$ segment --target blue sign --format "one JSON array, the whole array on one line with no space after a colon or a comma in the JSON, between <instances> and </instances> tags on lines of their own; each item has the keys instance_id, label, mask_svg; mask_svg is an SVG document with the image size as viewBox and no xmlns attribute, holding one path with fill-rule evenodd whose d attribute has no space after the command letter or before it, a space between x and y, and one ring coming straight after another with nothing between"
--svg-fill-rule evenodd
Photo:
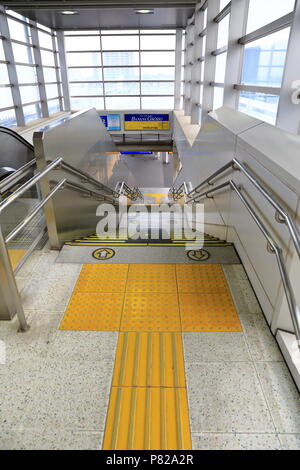
<instances>
[{"instance_id":1,"label":"blue sign","mask_svg":"<svg viewBox=\"0 0 300 470\"><path fill-rule=\"evenodd\" d=\"M118 114L110 114L106 115L100 115L101 118L104 124L108 131L120 131L121 129L121 124L120 115Z\"/></svg>"},{"instance_id":2,"label":"blue sign","mask_svg":"<svg viewBox=\"0 0 300 470\"><path fill-rule=\"evenodd\" d=\"M124 114L124 130L169 130L169 114Z\"/></svg>"},{"instance_id":3,"label":"blue sign","mask_svg":"<svg viewBox=\"0 0 300 470\"><path fill-rule=\"evenodd\" d=\"M122 156L123 155L152 155L153 152L120 152Z\"/></svg>"}]
</instances>

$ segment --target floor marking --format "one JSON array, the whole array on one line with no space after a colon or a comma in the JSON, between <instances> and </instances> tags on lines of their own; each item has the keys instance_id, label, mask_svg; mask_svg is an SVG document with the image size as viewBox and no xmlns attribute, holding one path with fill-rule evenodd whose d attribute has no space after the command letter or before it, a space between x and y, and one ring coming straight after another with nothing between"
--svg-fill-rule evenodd
<instances>
[{"instance_id":1,"label":"floor marking","mask_svg":"<svg viewBox=\"0 0 300 470\"><path fill-rule=\"evenodd\" d=\"M92 263L93 264L85 264L82 269L75 287L75 292L92 292L96 293L115 292L125 292L128 269L129 264L108 264L100 265Z\"/></svg>"},{"instance_id":2,"label":"floor marking","mask_svg":"<svg viewBox=\"0 0 300 470\"><path fill-rule=\"evenodd\" d=\"M27 252L27 250L17 249L10 249L9 248L8 253L13 270L14 269L15 269L23 257Z\"/></svg>"},{"instance_id":3,"label":"floor marking","mask_svg":"<svg viewBox=\"0 0 300 470\"><path fill-rule=\"evenodd\" d=\"M185 387L184 359L181 335L180 333L172 333L126 332L119 335L112 385L120 387L161 387ZM126 360L126 368L124 365Z\"/></svg>"},{"instance_id":4,"label":"floor marking","mask_svg":"<svg viewBox=\"0 0 300 470\"><path fill-rule=\"evenodd\" d=\"M135 293L177 293L175 265L158 265L150 264L148 265L130 265L129 268L128 279L126 288L126 292Z\"/></svg>"},{"instance_id":5,"label":"floor marking","mask_svg":"<svg viewBox=\"0 0 300 470\"><path fill-rule=\"evenodd\" d=\"M191 443L187 397L186 388L164 388L156 387L152 388L140 387L112 387L103 444L103 450L128 450L128 444L132 450L191 450Z\"/></svg>"}]
</instances>

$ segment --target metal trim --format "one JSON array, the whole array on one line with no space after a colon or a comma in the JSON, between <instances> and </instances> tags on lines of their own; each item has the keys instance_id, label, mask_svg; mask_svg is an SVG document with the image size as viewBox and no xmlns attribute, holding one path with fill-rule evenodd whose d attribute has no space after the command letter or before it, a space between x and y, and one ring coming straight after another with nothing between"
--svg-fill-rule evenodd
<instances>
[{"instance_id":1,"label":"metal trim","mask_svg":"<svg viewBox=\"0 0 300 470\"><path fill-rule=\"evenodd\" d=\"M245 45L256 40L281 30L288 27L292 25L293 20L294 16L294 11L266 25L261 28L246 35L240 38L238 41L239 44Z\"/></svg>"}]
</instances>

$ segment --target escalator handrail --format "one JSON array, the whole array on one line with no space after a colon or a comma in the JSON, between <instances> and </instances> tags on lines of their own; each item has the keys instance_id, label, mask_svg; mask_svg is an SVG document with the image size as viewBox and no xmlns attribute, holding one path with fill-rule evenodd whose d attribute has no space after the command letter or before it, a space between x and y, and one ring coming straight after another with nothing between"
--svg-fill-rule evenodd
<instances>
[{"instance_id":1,"label":"escalator handrail","mask_svg":"<svg viewBox=\"0 0 300 470\"><path fill-rule=\"evenodd\" d=\"M17 140L22 143L26 146L31 150L34 151L34 146L23 137L15 131L13 129L7 128L3 126L0 126L0 133L8 134L15 138Z\"/></svg>"},{"instance_id":2,"label":"escalator handrail","mask_svg":"<svg viewBox=\"0 0 300 470\"><path fill-rule=\"evenodd\" d=\"M0 195L4 188L7 190L11 188L15 183L16 179L23 176L29 172L32 167L36 165L36 159L33 159L21 167L12 174L0 182Z\"/></svg>"}]
</instances>

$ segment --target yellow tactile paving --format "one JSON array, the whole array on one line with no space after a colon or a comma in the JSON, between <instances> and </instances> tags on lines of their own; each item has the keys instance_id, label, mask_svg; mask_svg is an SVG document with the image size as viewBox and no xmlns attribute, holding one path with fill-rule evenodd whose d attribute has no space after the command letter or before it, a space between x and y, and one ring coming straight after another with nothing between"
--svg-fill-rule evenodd
<instances>
[{"instance_id":1,"label":"yellow tactile paving","mask_svg":"<svg viewBox=\"0 0 300 470\"><path fill-rule=\"evenodd\" d=\"M158 265L151 264L147 265L129 265L128 279L126 288L126 292L137 293L176 293L177 291L176 276L175 265Z\"/></svg>"},{"instance_id":2,"label":"yellow tactile paving","mask_svg":"<svg viewBox=\"0 0 300 470\"><path fill-rule=\"evenodd\" d=\"M228 291L227 283L224 275L221 266L217 265L176 265L176 271L178 290L179 293L215 293Z\"/></svg>"},{"instance_id":3,"label":"yellow tactile paving","mask_svg":"<svg viewBox=\"0 0 300 470\"><path fill-rule=\"evenodd\" d=\"M99 294L91 292L85 293L79 292L75 292L72 296L60 326L60 330L74 330L97 331L119 331L124 295L123 293L103 293Z\"/></svg>"},{"instance_id":4,"label":"yellow tactile paving","mask_svg":"<svg viewBox=\"0 0 300 470\"><path fill-rule=\"evenodd\" d=\"M9 257L12 265L12 268L15 269L25 254L26 254L27 250L15 249L10 249L12 250L8 250Z\"/></svg>"},{"instance_id":5,"label":"yellow tactile paving","mask_svg":"<svg viewBox=\"0 0 300 470\"><path fill-rule=\"evenodd\" d=\"M112 292L124 292L126 284L128 269L128 264L107 264L103 265L91 264L85 264L83 267L75 287L75 291L84 292Z\"/></svg>"},{"instance_id":6,"label":"yellow tactile paving","mask_svg":"<svg viewBox=\"0 0 300 470\"><path fill-rule=\"evenodd\" d=\"M103 450L191 450L191 445L187 397L185 388L112 387L104 437Z\"/></svg>"},{"instance_id":7,"label":"yellow tactile paving","mask_svg":"<svg viewBox=\"0 0 300 470\"><path fill-rule=\"evenodd\" d=\"M180 332L181 330L180 318L177 294L161 294L156 293L150 294L138 294L126 293L125 296L124 305L121 324L121 331L176 331Z\"/></svg>"},{"instance_id":8,"label":"yellow tactile paving","mask_svg":"<svg viewBox=\"0 0 300 470\"><path fill-rule=\"evenodd\" d=\"M231 296L225 292L220 292L217 294L179 294L180 313L181 315L182 331L189 332L234 332L243 331L236 311Z\"/></svg>"},{"instance_id":9,"label":"yellow tactile paving","mask_svg":"<svg viewBox=\"0 0 300 470\"><path fill-rule=\"evenodd\" d=\"M130 332L128 333L120 333L117 348L114 373L112 386L158 387L185 387L185 379L183 350L181 333L140 333Z\"/></svg>"}]
</instances>

